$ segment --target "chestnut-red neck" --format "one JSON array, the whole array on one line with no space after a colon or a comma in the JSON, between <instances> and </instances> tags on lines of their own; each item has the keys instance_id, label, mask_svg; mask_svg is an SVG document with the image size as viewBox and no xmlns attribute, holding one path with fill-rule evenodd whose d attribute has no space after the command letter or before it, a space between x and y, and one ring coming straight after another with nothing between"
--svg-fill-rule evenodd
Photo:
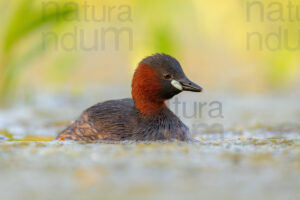
<instances>
[{"instance_id":1,"label":"chestnut-red neck","mask_svg":"<svg viewBox=\"0 0 300 200\"><path fill-rule=\"evenodd\" d=\"M144 64L140 64L136 70L133 77L132 84L132 95L136 107L141 113L145 115L154 114L158 112L159 112L161 107L165 106L165 100L161 98L159 94L161 87L158 77L156 72L148 66Z\"/></svg>"}]
</instances>

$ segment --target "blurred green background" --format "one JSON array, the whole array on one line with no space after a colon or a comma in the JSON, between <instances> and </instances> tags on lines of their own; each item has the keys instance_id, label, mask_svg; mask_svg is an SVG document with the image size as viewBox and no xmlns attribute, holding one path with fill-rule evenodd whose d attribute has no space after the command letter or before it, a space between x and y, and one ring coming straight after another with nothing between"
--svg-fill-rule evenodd
<instances>
[{"instance_id":1,"label":"blurred green background","mask_svg":"<svg viewBox=\"0 0 300 200\"><path fill-rule=\"evenodd\" d=\"M294 12L288 9L288 2L284 0L272 1L251 1L241 0L213 1L150 0L78 1L13 0L0 2L0 96L2 105L13 100L36 94L40 91L59 92L67 92L73 94L80 94L84 91L99 86L105 86L130 85L131 77L138 61L144 57L157 52L163 52L175 56L181 63L186 73L190 78L204 87L207 92L250 93L293 92L299 91L300 78L299 55L300 47L300 4L295 0L289 2L294 4ZM299 48L293 50L286 48L287 44ZM252 33L257 35L249 37Z\"/></svg>"}]
</instances>

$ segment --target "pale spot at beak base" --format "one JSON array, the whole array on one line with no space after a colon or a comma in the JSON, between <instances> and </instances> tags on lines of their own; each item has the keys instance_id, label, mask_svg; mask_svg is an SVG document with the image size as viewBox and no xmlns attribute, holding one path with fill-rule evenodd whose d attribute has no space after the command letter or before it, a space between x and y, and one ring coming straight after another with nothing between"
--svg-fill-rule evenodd
<instances>
[{"instance_id":1,"label":"pale spot at beak base","mask_svg":"<svg viewBox=\"0 0 300 200\"><path fill-rule=\"evenodd\" d=\"M179 90L183 90L183 88L180 82L176 81L177 80L172 80L171 82L172 86L173 86Z\"/></svg>"}]
</instances>

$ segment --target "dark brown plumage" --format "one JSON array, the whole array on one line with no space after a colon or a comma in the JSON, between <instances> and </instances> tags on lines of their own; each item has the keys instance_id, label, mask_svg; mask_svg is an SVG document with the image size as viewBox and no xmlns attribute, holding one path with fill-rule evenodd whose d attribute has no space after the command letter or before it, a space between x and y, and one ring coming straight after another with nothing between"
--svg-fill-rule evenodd
<instances>
[{"instance_id":1,"label":"dark brown plumage","mask_svg":"<svg viewBox=\"0 0 300 200\"><path fill-rule=\"evenodd\" d=\"M140 141L171 140L175 139L186 142L189 138L189 130L173 112L169 110L165 104L165 100L169 99L184 90L199 92L203 90L198 86L187 79L178 61L174 58L165 54L156 54L142 60L137 68L132 81L132 93L133 99L130 98L118 100L112 100L97 104L87 109L74 123L58 134L57 139L62 140L68 139L73 140L91 142L102 140L115 141L129 140Z\"/></svg>"}]
</instances>

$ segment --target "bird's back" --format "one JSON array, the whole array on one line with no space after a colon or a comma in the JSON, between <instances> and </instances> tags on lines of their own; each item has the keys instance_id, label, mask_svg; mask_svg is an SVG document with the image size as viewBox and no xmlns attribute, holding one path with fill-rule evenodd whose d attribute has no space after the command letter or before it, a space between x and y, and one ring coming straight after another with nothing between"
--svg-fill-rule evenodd
<instances>
[{"instance_id":1,"label":"bird's back","mask_svg":"<svg viewBox=\"0 0 300 200\"><path fill-rule=\"evenodd\" d=\"M134 101L130 98L118 100L112 100L97 104L85 110L81 116L72 124L58 135L58 138L70 139L75 140L91 142L99 140L119 141L126 140L133 140L137 141L146 140L167 140L171 139L186 140L188 139L188 128L166 107L162 109L159 113L155 115L145 116L138 112L134 105Z\"/></svg>"}]
</instances>

